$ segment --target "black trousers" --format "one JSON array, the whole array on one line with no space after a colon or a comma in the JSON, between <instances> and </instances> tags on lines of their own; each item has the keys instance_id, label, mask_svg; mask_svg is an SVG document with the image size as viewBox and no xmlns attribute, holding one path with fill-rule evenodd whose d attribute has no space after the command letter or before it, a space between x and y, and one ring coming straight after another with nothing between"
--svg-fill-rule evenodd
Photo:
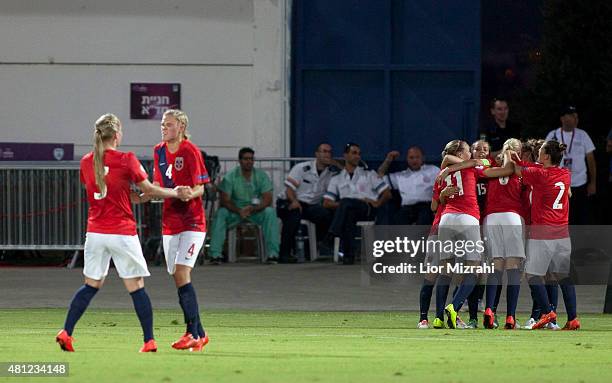
<instances>
[{"instance_id":1,"label":"black trousers","mask_svg":"<svg viewBox=\"0 0 612 383\"><path fill-rule=\"evenodd\" d=\"M313 205L301 202L302 210L296 209L291 210L285 209L277 212L283 223L281 233L281 241L279 255L279 260L284 261L288 260L295 245L295 239L300 223L300 219L305 219L315 223L317 230L317 238L320 240L324 239L331 222L333 212L319 204Z\"/></svg>"},{"instance_id":2,"label":"black trousers","mask_svg":"<svg viewBox=\"0 0 612 383\"><path fill-rule=\"evenodd\" d=\"M345 259L354 259L353 241L356 229L356 223L359 221L374 220L377 211L364 201L357 199L345 198L347 199L341 199L339 207L336 209L329 231L334 237L340 237L342 243Z\"/></svg>"},{"instance_id":3,"label":"black trousers","mask_svg":"<svg viewBox=\"0 0 612 383\"><path fill-rule=\"evenodd\" d=\"M589 215L590 209L590 203L589 198L587 195L587 188L586 184L581 186L571 188L572 195L569 199L569 225L586 225L590 223L590 219Z\"/></svg>"},{"instance_id":4,"label":"black trousers","mask_svg":"<svg viewBox=\"0 0 612 383\"><path fill-rule=\"evenodd\" d=\"M393 223L396 225L410 225L414 224L419 225L430 225L433 221L433 214L431 210L430 202L419 202L412 205L402 205L401 207L394 215Z\"/></svg>"}]
</instances>

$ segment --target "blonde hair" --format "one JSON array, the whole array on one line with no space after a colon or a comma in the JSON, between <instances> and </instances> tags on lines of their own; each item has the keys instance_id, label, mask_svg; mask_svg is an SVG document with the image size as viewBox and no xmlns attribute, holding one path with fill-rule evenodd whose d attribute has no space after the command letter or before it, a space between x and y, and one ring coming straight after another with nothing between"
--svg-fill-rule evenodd
<instances>
[{"instance_id":1,"label":"blonde hair","mask_svg":"<svg viewBox=\"0 0 612 383\"><path fill-rule=\"evenodd\" d=\"M101 116L95 121L94 142L93 152L94 162L94 171L96 183L97 186L101 195L106 195L106 186L104 178L105 174L104 165L104 143L115 138L115 136L121 129L121 123L117 116L109 113Z\"/></svg>"},{"instance_id":2,"label":"blonde hair","mask_svg":"<svg viewBox=\"0 0 612 383\"><path fill-rule=\"evenodd\" d=\"M520 153L522 148L522 144L521 141L515 138L510 138L505 141L503 145L502 150L504 152L508 150L511 150L515 152Z\"/></svg>"},{"instance_id":3,"label":"blonde hair","mask_svg":"<svg viewBox=\"0 0 612 383\"><path fill-rule=\"evenodd\" d=\"M168 115L174 117L178 122L184 126L184 128L183 135L186 140L189 140L191 136L188 132L188 127L189 121L187 116L186 113L181 110L177 109L170 109L166 111L165 111L163 115L163 116L167 116Z\"/></svg>"},{"instance_id":4,"label":"blonde hair","mask_svg":"<svg viewBox=\"0 0 612 383\"><path fill-rule=\"evenodd\" d=\"M464 144L467 145L467 143L461 140L456 139L451 141L447 143L444 149L441 154L442 158L443 158L447 155L456 155L461 149Z\"/></svg>"}]
</instances>

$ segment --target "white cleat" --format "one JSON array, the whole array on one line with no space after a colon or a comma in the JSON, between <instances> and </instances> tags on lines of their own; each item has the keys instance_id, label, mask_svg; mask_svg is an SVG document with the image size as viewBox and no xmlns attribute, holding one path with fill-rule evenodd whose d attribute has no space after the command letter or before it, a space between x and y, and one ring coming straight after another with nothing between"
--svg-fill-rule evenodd
<instances>
[{"instance_id":1,"label":"white cleat","mask_svg":"<svg viewBox=\"0 0 612 383\"><path fill-rule=\"evenodd\" d=\"M526 322L524 327L521 327L524 329L531 330L534 324L538 322L533 318L531 318Z\"/></svg>"},{"instance_id":2,"label":"white cleat","mask_svg":"<svg viewBox=\"0 0 612 383\"><path fill-rule=\"evenodd\" d=\"M428 320L421 320L417 325L417 329L430 329Z\"/></svg>"},{"instance_id":3,"label":"white cleat","mask_svg":"<svg viewBox=\"0 0 612 383\"><path fill-rule=\"evenodd\" d=\"M554 323L550 322L552 323L548 323L545 328L547 329L556 331L557 330L561 330L561 328L558 324Z\"/></svg>"}]
</instances>

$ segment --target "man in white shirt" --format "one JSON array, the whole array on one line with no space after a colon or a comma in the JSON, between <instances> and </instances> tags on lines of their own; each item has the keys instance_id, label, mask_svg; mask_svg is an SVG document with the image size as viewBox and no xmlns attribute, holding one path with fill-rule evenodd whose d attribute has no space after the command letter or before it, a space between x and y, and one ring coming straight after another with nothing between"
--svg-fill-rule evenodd
<instances>
[{"instance_id":1,"label":"man in white shirt","mask_svg":"<svg viewBox=\"0 0 612 383\"><path fill-rule=\"evenodd\" d=\"M336 210L329 230L330 234L340 238L344 253L343 264L354 264L353 240L357 221L372 220L376 217L376 210L390 198L389 186L373 171L358 166L361 159L360 145L354 143L350 143L345 146L344 152L345 164L344 170L332 178L324 197L323 207Z\"/></svg>"},{"instance_id":2,"label":"man in white shirt","mask_svg":"<svg viewBox=\"0 0 612 383\"><path fill-rule=\"evenodd\" d=\"M570 200L570 214L569 221L570 225L581 224L588 224L588 197L596 194L596 162L594 153L595 147L587 132L577 127L579 120L577 110L574 106L568 106L561 111L560 121L562 126L548 133L546 140L555 140L567 146L561 164L561 166L571 171L571 188L572 196Z\"/></svg>"},{"instance_id":3,"label":"man in white shirt","mask_svg":"<svg viewBox=\"0 0 612 383\"><path fill-rule=\"evenodd\" d=\"M340 172L341 165L332 158L332 147L327 143L320 143L317 148L314 160L299 163L292 167L285 181L286 191L287 208L278 214L283 222L281 234L281 241L279 259L279 263L286 263L295 262L290 253L295 246L295 236L298 230L301 219L306 219L314 223L317 228L317 238L323 239L329 227L333 214L332 210L322 207L323 195L326 191L332 177Z\"/></svg>"},{"instance_id":4,"label":"man in white shirt","mask_svg":"<svg viewBox=\"0 0 612 383\"><path fill-rule=\"evenodd\" d=\"M424 154L421 148L417 146L412 146L407 150L406 160L408 167L405 171L390 173L387 177L389 183L392 188L399 191L401 198L401 209L394 214L392 222L397 225L430 225L433 220L433 215L430 207L434 182L440 170L438 167L423 163ZM389 164L395 159L399 157L399 151L391 151L387 155L385 160L378 169L378 176L383 177L388 168Z\"/></svg>"}]
</instances>

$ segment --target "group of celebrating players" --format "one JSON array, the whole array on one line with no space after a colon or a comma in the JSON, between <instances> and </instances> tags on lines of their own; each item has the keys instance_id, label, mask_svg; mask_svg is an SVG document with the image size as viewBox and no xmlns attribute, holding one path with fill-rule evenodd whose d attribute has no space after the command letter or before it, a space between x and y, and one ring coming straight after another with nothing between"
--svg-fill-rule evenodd
<instances>
[{"instance_id":1,"label":"group of celebrating players","mask_svg":"<svg viewBox=\"0 0 612 383\"><path fill-rule=\"evenodd\" d=\"M444 266L450 262L461 262L467 265L480 265L485 258L494 263L494 272L488 275L464 274L450 304L445 304L453 276L447 272L425 276L420 295L421 316L417 328L430 328L427 315L435 284L436 312L433 328L477 328L478 300L486 293L483 326L488 329L497 328L497 311L504 271L507 279L507 313L504 329L517 329L515 315L523 273L529 285L533 302L532 315L524 328L533 329L547 328L560 329L556 323L557 285L561 287L568 318L563 330L577 330L581 326L576 314L576 298L575 287L569 276L571 247L568 225L571 172L559 166L566 146L556 141L530 140L523 143L517 139L507 139L501 152L494 158L490 155L488 142L479 140L470 147L465 141L453 140L446 145L442 154L441 171L434 186L432 208L436 213L429 239L442 241L485 241L486 255L474 250L460 258L451 253L428 253L426 259L429 263ZM470 309L470 321L466 324L456 315L467 298Z\"/></svg>"}]
</instances>

